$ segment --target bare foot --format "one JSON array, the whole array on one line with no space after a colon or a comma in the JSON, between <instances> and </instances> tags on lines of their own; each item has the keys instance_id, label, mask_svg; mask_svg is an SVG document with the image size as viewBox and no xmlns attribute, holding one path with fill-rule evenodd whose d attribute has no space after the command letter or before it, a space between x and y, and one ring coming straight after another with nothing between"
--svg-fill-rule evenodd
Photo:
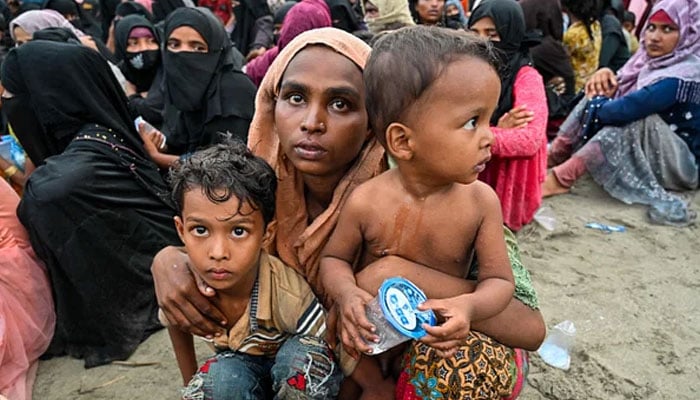
<instances>
[{"instance_id":1,"label":"bare foot","mask_svg":"<svg viewBox=\"0 0 700 400\"><path fill-rule=\"evenodd\" d=\"M570 190L570 188L563 186L557 179L552 171L549 171L542 185L542 198L568 193Z\"/></svg>"}]
</instances>

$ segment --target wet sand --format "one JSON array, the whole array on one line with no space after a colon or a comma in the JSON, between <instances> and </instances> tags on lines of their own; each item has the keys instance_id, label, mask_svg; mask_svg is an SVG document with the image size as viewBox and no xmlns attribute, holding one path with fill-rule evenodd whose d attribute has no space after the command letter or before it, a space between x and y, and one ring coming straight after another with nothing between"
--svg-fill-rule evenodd
<instances>
[{"instance_id":1,"label":"wet sand","mask_svg":"<svg viewBox=\"0 0 700 400\"><path fill-rule=\"evenodd\" d=\"M647 222L644 207L625 205L611 198L586 178L570 194L544 200L553 212L558 225L550 232L533 222L518 233L525 265L530 269L548 327L564 320L574 321L577 331L570 369L565 371L548 366L534 353L527 387L520 398L524 400L558 399L700 399L700 233L700 224L682 228L652 225ZM41 362L34 393L37 400L70 399L177 399L180 378L166 332L160 331L144 342L125 365L112 365L85 370L82 361L64 357ZM627 226L626 233L607 233L585 227L588 221ZM209 353L204 343L198 343L198 353L202 358ZM700 211L700 195L693 199L693 208Z\"/></svg>"}]
</instances>

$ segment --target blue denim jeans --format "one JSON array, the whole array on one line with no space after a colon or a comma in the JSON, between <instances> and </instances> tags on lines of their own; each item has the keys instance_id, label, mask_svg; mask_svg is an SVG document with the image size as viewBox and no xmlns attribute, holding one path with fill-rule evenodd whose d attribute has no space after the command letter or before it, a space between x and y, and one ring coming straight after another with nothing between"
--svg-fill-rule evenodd
<instances>
[{"instance_id":1,"label":"blue denim jeans","mask_svg":"<svg viewBox=\"0 0 700 400\"><path fill-rule=\"evenodd\" d=\"M255 356L233 351L223 351L206 361L184 390L183 400L240 400L281 399L332 399L337 397L343 376L340 368L336 363L332 352L324 341L316 337L299 335L291 337L285 341L274 358Z\"/></svg>"}]
</instances>

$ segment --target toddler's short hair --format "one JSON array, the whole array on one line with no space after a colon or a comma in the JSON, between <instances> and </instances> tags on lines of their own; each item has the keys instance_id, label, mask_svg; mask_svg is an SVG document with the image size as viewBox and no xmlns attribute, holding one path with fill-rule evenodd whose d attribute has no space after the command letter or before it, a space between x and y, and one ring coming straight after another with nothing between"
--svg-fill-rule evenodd
<instances>
[{"instance_id":1,"label":"toddler's short hair","mask_svg":"<svg viewBox=\"0 0 700 400\"><path fill-rule=\"evenodd\" d=\"M275 195L277 187L277 179L275 173L268 163L261 158L252 154L245 144L238 140L230 138L223 143L217 144L195 153L190 157L180 163L170 171L169 179L172 189L172 197L178 209L178 214L182 213L184 194L188 191L198 189L204 193L211 202L218 203L228 201L233 195L239 199L239 212L246 200L255 210L260 210L266 225L274 219L275 209Z\"/></svg>"},{"instance_id":2,"label":"toddler's short hair","mask_svg":"<svg viewBox=\"0 0 700 400\"><path fill-rule=\"evenodd\" d=\"M386 145L386 129L393 122L403 122L411 108L421 96L438 78L447 65L462 57L473 57L483 61L492 68L494 73L498 73L499 64L495 49L489 41L467 32L441 28L418 25L380 34L375 42L364 72L367 99L366 103L370 127L382 144ZM473 74L465 75L464 79L479 79L477 70Z\"/></svg>"}]
</instances>

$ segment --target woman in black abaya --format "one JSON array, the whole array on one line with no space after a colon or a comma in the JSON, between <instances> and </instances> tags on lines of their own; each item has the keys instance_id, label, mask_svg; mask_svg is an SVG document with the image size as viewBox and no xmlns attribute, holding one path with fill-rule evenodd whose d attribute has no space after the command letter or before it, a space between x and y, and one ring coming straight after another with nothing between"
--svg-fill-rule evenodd
<instances>
[{"instance_id":1,"label":"woman in black abaya","mask_svg":"<svg viewBox=\"0 0 700 400\"><path fill-rule=\"evenodd\" d=\"M174 11L166 19L164 28L166 45L163 54L163 66L165 74L165 116L176 115L175 126L166 131L167 140L165 148L148 143L146 150L160 167L166 168L181 156L195 151L199 148L221 141L222 133L229 133L234 137L246 143L248 129L253 116L256 88L250 79L241 71L242 56L232 45L220 20L209 9L199 7L195 8L181 8ZM165 121L169 126L171 121Z\"/></svg>"},{"instance_id":2,"label":"woman in black abaya","mask_svg":"<svg viewBox=\"0 0 700 400\"><path fill-rule=\"evenodd\" d=\"M125 77L132 85L127 85L127 93L129 101L129 108L132 119L141 116L156 127L160 127L163 122L164 94L162 86L163 76L160 47L161 42L159 32L151 22L141 15L127 15L115 23L115 55L121 60L118 65Z\"/></svg>"},{"instance_id":3,"label":"woman in black abaya","mask_svg":"<svg viewBox=\"0 0 700 400\"><path fill-rule=\"evenodd\" d=\"M104 59L94 51L80 45L43 41L33 41L10 51L3 66L3 108L18 138L37 168L31 176L18 209L18 216L28 231L33 248L47 266L55 298L57 317L56 332L48 352L53 355L67 354L85 359L85 367L93 367L129 357L141 341L158 328L156 300L149 268L154 254L165 245L179 243L172 220L173 207L167 195L168 188L156 167L147 156L129 115L127 100Z\"/></svg>"}]
</instances>

